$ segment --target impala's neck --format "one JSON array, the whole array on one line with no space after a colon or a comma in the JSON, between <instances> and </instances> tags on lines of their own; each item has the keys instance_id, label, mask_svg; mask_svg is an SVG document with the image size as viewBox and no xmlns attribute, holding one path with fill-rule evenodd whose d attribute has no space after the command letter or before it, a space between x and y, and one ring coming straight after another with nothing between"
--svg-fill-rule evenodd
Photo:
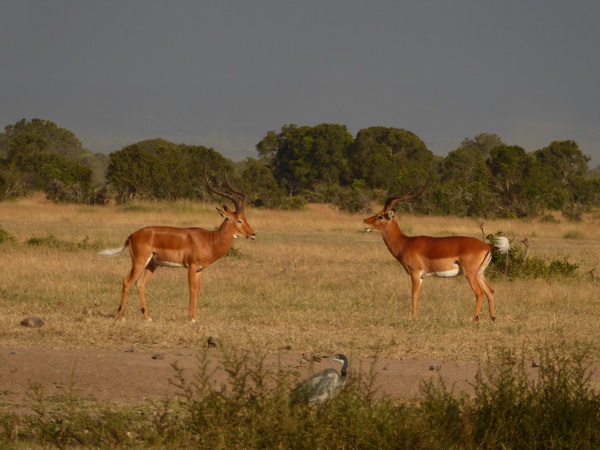
<instances>
[{"instance_id":1,"label":"impala's neck","mask_svg":"<svg viewBox=\"0 0 600 450\"><path fill-rule=\"evenodd\" d=\"M225 255L229 250L232 246L234 241L236 238L235 231L235 227L230 220L224 220L218 229L211 231L212 236L212 240L214 244L213 248L216 257L219 258Z\"/></svg>"},{"instance_id":2,"label":"impala's neck","mask_svg":"<svg viewBox=\"0 0 600 450\"><path fill-rule=\"evenodd\" d=\"M384 241L390 252L394 257L398 258L401 254L403 250L404 243L407 237L401 230L396 220L391 220L387 227L384 228L381 232Z\"/></svg>"}]
</instances>

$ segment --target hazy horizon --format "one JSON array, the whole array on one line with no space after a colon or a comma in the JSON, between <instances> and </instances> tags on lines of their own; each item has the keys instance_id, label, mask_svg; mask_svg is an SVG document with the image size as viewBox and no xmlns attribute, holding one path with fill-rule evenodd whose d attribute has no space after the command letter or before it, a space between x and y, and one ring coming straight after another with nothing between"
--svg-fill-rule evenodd
<instances>
[{"instance_id":1,"label":"hazy horizon","mask_svg":"<svg viewBox=\"0 0 600 450\"><path fill-rule=\"evenodd\" d=\"M563 2L557 0L521 2L427 1L404 4L392 2L327 1L282 2L274 1L170 2L133 0L96 2L26 0L5 3L0 20L0 31L4 70L0 72L1 126L41 117L75 133L89 151L108 153L140 140L161 138L178 143L209 146L234 161L257 156L254 146L271 130L278 131L286 124L313 126L323 122L346 125L352 134L372 126L403 128L416 133L435 154L445 156L464 140L482 133L496 134L507 144L520 146L530 153L557 140L575 140L584 154L592 157L590 168L600 164L600 26L600 3L591 1Z\"/></svg>"}]
</instances>

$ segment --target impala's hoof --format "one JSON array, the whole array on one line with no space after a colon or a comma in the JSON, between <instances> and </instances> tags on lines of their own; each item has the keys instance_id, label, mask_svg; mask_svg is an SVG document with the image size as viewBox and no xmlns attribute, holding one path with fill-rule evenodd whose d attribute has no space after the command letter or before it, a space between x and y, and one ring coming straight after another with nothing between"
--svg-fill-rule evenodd
<instances>
[{"instance_id":1,"label":"impala's hoof","mask_svg":"<svg viewBox=\"0 0 600 450\"><path fill-rule=\"evenodd\" d=\"M470 320L474 323L479 323L480 319L479 316L474 316L472 320Z\"/></svg>"},{"instance_id":2,"label":"impala's hoof","mask_svg":"<svg viewBox=\"0 0 600 450\"><path fill-rule=\"evenodd\" d=\"M496 321L496 317L494 316L490 317L490 318L494 323Z\"/></svg>"}]
</instances>

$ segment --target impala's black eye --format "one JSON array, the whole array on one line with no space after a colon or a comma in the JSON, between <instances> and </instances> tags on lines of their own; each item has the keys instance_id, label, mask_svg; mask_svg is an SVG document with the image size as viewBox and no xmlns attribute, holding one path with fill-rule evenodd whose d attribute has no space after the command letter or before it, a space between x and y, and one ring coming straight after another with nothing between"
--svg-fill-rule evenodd
<instances>
[{"instance_id":1,"label":"impala's black eye","mask_svg":"<svg viewBox=\"0 0 600 450\"><path fill-rule=\"evenodd\" d=\"M384 218L380 215L378 215L377 218L378 220L382 220Z\"/></svg>"}]
</instances>

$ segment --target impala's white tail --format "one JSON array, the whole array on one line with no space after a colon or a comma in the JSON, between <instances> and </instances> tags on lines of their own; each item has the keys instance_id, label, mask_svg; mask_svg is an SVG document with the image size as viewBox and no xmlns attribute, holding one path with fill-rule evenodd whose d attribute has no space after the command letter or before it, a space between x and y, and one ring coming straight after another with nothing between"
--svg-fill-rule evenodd
<instances>
[{"instance_id":1,"label":"impala's white tail","mask_svg":"<svg viewBox=\"0 0 600 450\"><path fill-rule=\"evenodd\" d=\"M506 253L508 252L510 247L510 243L508 239L505 237L500 236L502 237L498 237L494 238L494 242L496 249L502 253Z\"/></svg>"},{"instance_id":2,"label":"impala's white tail","mask_svg":"<svg viewBox=\"0 0 600 450\"><path fill-rule=\"evenodd\" d=\"M127 245L124 245L123 247L117 248L106 249L99 252L98 253L99 255L106 256L116 256L122 253L127 247Z\"/></svg>"}]
</instances>

